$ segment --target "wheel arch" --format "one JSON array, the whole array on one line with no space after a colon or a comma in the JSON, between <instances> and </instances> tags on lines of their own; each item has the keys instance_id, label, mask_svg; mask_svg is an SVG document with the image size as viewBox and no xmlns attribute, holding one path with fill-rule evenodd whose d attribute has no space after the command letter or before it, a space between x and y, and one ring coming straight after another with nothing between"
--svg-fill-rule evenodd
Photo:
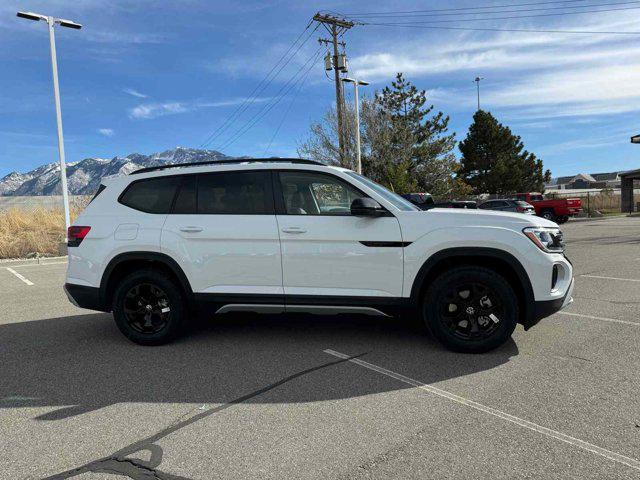
<instances>
[{"instance_id":1,"label":"wheel arch","mask_svg":"<svg viewBox=\"0 0 640 480\"><path fill-rule=\"evenodd\" d=\"M481 266L492 269L505 277L515 289L518 297L518 303L522 315L519 321L527 330L533 323L535 299L530 279L526 271L518 259L508 252L498 249L479 247L456 247L443 250L434 254L426 260L418 272L412 284L410 296L412 305L418 307L421 299L432 281L445 271L453 267L466 265L473 266Z\"/></svg>"},{"instance_id":2,"label":"wheel arch","mask_svg":"<svg viewBox=\"0 0 640 480\"><path fill-rule=\"evenodd\" d=\"M186 297L187 302L190 303L193 296L193 292L190 284L184 272L177 262L168 255L158 252L127 252L115 256L108 264L103 273L99 289L100 301L107 311L111 310L114 292L118 281L130 273L139 269L148 268L161 271L165 273L170 277L179 285Z\"/></svg>"}]
</instances>

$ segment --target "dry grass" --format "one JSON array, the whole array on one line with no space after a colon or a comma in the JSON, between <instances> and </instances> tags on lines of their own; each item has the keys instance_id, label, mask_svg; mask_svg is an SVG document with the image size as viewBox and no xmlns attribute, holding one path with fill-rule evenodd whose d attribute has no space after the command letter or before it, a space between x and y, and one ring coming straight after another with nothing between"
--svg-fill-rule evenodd
<instances>
[{"instance_id":1,"label":"dry grass","mask_svg":"<svg viewBox=\"0 0 640 480\"><path fill-rule=\"evenodd\" d=\"M65 240L64 217L62 209L52 209L40 208L32 209L13 208L0 212L0 259L13 258L23 258L30 254L38 254L44 256L52 256L59 255L59 244ZM71 218L75 218L80 213L81 208L72 205Z\"/></svg>"}]
</instances>

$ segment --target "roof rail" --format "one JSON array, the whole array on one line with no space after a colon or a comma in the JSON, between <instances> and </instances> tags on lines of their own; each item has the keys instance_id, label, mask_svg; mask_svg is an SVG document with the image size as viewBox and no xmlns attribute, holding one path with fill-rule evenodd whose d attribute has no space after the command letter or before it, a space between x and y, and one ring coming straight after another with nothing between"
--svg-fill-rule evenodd
<instances>
[{"instance_id":1,"label":"roof rail","mask_svg":"<svg viewBox=\"0 0 640 480\"><path fill-rule=\"evenodd\" d=\"M178 164L171 164L152 167L148 167L136 170L130 173L131 175L151 172L174 168L213 165L238 164L245 163L281 163L285 162L297 164L322 165L325 164L315 161L306 159L294 158L244 158L218 160L199 162L193 162Z\"/></svg>"}]
</instances>

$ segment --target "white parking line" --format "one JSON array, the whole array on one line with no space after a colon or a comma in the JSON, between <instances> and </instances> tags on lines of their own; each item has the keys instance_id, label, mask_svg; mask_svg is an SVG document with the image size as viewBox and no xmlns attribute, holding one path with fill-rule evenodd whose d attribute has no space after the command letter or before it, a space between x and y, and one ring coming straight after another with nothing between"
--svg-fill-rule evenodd
<instances>
[{"instance_id":1,"label":"white parking line","mask_svg":"<svg viewBox=\"0 0 640 480\"><path fill-rule=\"evenodd\" d=\"M636 282L640 282L640 279L632 279L615 277L601 276L587 274L580 275L580 277L594 278L599 279L604 279L621 281Z\"/></svg>"},{"instance_id":2,"label":"white parking line","mask_svg":"<svg viewBox=\"0 0 640 480\"><path fill-rule=\"evenodd\" d=\"M5 267L7 271L8 271L14 275L26 284L31 286L34 285L33 282L32 282L11 268L7 267Z\"/></svg>"},{"instance_id":3,"label":"white parking line","mask_svg":"<svg viewBox=\"0 0 640 480\"><path fill-rule=\"evenodd\" d=\"M627 466L640 471L640 461L614 452L560 432L520 418L446 391L413 379L362 360L328 349L323 352L339 358L345 359L360 366L379 373L441 397L502 419L528 429L601 456L607 459Z\"/></svg>"},{"instance_id":4,"label":"white parking line","mask_svg":"<svg viewBox=\"0 0 640 480\"><path fill-rule=\"evenodd\" d=\"M640 327L640 323L622 320L610 318L588 315L563 311L559 311L558 314L585 318L602 321L610 322L614 323L618 323Z\"/></svg>"},{"instance_id":5,"label":"white parking line","mask_svg":"<svg viewBox=\"0 0 640 480\"><path fill-rule=\"evenodd\" d=\"M39 267L51 265L58 265L65 264L69 263L65 261L63 262L54 262L44 263L36 264L38 263L31 264L15 265L12 267L16 268L21 267L19 268L28 267Z\"/></svg>"}]
</instances>

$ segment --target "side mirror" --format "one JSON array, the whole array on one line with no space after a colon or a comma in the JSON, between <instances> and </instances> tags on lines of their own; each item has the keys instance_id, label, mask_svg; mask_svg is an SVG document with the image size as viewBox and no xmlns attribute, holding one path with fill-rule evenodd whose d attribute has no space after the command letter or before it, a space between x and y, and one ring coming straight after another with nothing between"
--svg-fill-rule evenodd
<instances>
[{"instance_id":1,"label":"side mirror","mask_svg":"<svg viewBox=\"0 0 640 480\"><path fill-rule=\"evenodd\" d=\"M362 216L377 217L385 215L386 211L379 203L374 200L370 198L365 197L363 198L358 198L354 199L351 205L350 209L352 216Z\"/></svg>"}]
</instances>

